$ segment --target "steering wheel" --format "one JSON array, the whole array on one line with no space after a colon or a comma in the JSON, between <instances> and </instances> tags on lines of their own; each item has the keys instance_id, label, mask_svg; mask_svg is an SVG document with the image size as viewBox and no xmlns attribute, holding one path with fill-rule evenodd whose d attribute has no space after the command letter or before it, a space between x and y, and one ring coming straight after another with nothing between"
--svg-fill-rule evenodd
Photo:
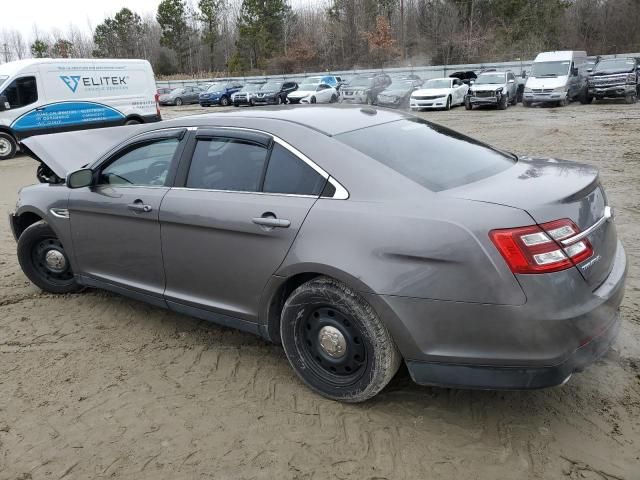
<instances>
[{"instance_id":1,"label":"steering wheel","mask_svg":"<svg viewBox=\"0 0 640 480\"><path fill-rule=\"evenodd\" d=\"M152 178L154 182L163 177L167 173L169 165L169 161L165 160L160 160L154 162L146 168L146 178Z\"/></svg>"}]
</instances>

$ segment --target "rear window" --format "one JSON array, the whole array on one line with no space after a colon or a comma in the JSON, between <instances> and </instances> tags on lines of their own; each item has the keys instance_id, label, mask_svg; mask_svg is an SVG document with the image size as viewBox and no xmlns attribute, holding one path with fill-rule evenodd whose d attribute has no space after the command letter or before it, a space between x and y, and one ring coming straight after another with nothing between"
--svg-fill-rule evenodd
<instances>
[{"instance_id":1,"label":"rear window","mask_svg":"<svg viewBox=\"0 0 640 480\"><path fill-rule=\"evenodd\" d=\"M514 165L515 159L482 143L451 130L419 119L406 119L336 135L336 139L354 148L432 191L440 191L471 183L496 174Z\"/></svg>"}]
</instances>

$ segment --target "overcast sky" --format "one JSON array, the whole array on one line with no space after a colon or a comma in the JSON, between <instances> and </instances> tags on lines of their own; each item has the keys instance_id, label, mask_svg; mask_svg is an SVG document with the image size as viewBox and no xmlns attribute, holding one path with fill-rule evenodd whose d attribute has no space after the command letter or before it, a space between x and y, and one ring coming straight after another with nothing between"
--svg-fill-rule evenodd
<instances>
[{"instance_id":1,"label":"overcast sky","mask_svg":"<svg viewBox=\"0 0 640 480\"><path fill-rule=\"evenodd\" d=\"M55 28L65 33L71 23L88 32L89 24L93 28L108 16L112 16L124 6L143 16L147 14L155 14L160 0L0 0L0 30L18 30L26 37L31 39L34 35L34 25L44 32L48 33ZM307 3L319 3L318 0L291 0L292 5L303 5ZM192 0L191 3L197 4L197 0Z\"/></svg>"}]
</instances>

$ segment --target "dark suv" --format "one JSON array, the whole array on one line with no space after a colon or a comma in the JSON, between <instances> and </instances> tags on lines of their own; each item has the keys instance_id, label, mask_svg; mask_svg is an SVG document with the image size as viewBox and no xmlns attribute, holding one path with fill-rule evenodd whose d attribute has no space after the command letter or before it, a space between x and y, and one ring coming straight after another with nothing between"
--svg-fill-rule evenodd
<instances>
[{"instance_id":1,"label":"dark suv","mask_svg":"<svg viewBox=\"0 0 640 480\"><path fill-rule=\"evenodd\" d=\"M374 75L359 75L355 77L346 85L342 86L341 91L341 102L352 103L366 103L371 105L376 103L378 94L384 90L392 83L392 79L387 74L378 74Z\"/></svg>"},{"instance_id":2,"label":"dark suv","mask_svg":"<svg viewBox=\"0 0 640 480\"><path fill-rule=\"evenodd\" d=\"M601 59L595 66L588 80L588 87L587 102L591 102L593 98L602 99L606 97L613 98L624 98L627 103L632 104L637 102L637 98L640 93L640 60L632 57L619 57L613 58Z\"/></svg>"},{"instance_id":3,"label":"dark suv","mask_svg":"<svg viewBox=\"0 0 640 480\"><path fill-rule=\"evenodd\" d=\"M258 105L279 104L286 103L288 93L295 91L298 87L297 82L283 81L269 81L262 86L259 90L252 95L252 100L254 105Z\"/></svg>"}]
</instances>

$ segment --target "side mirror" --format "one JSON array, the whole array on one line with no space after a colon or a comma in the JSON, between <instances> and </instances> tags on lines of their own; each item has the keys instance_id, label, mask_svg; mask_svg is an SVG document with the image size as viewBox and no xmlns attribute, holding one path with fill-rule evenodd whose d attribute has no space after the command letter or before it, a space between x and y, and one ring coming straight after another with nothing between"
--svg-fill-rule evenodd
<instances>
[{"instance_id":1,"label":"side mirror","mask_svg":"<svg viewBox=\"0 0 640 480\"><path fill-rule=\"evenodd\" d=\"M587 70L588 73L591 73L593 70L592 66L591 68L590 66Z\"/></svg>"},{"instance_id":2,"label":"side mirror","mask_svg":"<svg viewBox=\"0 0 640 480\"><path fill-rule=\"evenodd\" d=\"M511 84L515 83L515 80L514 79L510 79L509 78L508 83Z\"/></svg>"},{"instance_id":3,"label":"side mirror","mask_svg":"<svg viewBox=\"0 0 640 480\"><path fill-rule=\"evenodd\" d=\"M475 83L475 79L474 81L473 79L469 81L469 85L473 85Z\"/></svg>"},{"instance_id":4,"label":"side mirror","mask_svg":"<svg viewBox=\"0 0 640 480\"><path fill-rule=\"evenodd\" d=\"M10 105L5 95L0 95L0 111L10 110Z\"/></svg>"},{"instance_id":5,"label":"side mirror","mask_svg":"<svg viewBox=\"0 0 640 480\"><path fill-rule=\"evenodd\" d=\"M90 169L82 169L71 173L67 176L66 183L68 187L73 189L87 187L93 185L93 171Z\"/></svg>"}]
</instances>

